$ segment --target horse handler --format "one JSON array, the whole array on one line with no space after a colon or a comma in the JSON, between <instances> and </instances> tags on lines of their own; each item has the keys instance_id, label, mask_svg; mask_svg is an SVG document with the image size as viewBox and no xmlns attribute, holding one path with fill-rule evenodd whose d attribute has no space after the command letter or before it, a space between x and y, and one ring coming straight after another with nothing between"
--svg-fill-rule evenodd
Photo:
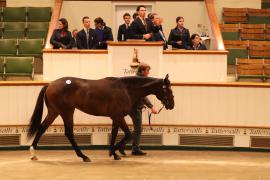
<instances>
[{"instance_id":1,"label":"horse handler","mask_svg":"<svg viewBox=\"0 0 270 180\"><path fill-rule=\"evenodd\" d=\"M134 105L131 111L130 116L132 119L134 127L133 135L132 151L132 155L146 155L146 153L142 151L139 145L140 145L141 136L142 130L142 109L144 108L144 104L145 105L152 110L151 111L153 114L157 114L158 112L153 106L149 99L146 97L145 97L141 99L136 103ZM147 77L149 74L150 69L151 69L149 65L144 63L140 63L140 64L137 71L137 76L142 76Z\"/></svg>"}]
</instances>

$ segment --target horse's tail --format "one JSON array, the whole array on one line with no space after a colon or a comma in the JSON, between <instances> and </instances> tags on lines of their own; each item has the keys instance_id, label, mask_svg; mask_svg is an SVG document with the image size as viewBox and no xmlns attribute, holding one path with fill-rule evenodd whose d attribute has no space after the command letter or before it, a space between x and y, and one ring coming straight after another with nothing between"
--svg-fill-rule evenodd
<instances>
[{"instance_id":1,"label":"horse's tail","mask_svg":"<svg viewBox=\"0 0 270 180\"><path fill-rule=\"evenodd\" d=\"M29 138L31 138L36 132L40 126L42 118L43 112L44 101L45 93L47 89L48 85L45 85L41 90L38 97L34 111L32 115L27 136Z\"/></svg>"}]
</instances>

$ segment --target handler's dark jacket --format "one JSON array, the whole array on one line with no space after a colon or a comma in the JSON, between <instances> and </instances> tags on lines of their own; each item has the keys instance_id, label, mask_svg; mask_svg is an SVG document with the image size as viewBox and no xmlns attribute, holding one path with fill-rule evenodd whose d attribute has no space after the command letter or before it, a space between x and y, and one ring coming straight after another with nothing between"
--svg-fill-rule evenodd
<instances>
[{"instance_id":1,"label":"handler's dark jacket","mask_svg":"<svg viewBox=\"0 0 270 180\"><path fill-rule=\"evenodd\" d=\"M153 106L149 99L146 97L142 97L144 98L141 98L135 106L139 109L141 109L145 107L145 104L148 108L152 108ZM138 72L137 73L136 75L138 76L142 76L144 75Z\"/></svg>"}]
</instances>

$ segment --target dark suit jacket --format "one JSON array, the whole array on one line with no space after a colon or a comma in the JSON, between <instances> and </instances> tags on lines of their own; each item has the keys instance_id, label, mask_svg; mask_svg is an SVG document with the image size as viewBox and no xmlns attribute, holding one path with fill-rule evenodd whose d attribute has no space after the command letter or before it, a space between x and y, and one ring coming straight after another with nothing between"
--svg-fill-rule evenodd
<instances>
[{"instance_id":1,"label":"dark suit jacket","mask_svg":"<svg viewBox=\"0 0 270 180\"><path fill-rule=\"evenodd\" d=\"M151 21L147 17L146 20L145 18L147 27L146 29L140 18L138 16L132 23L130 27L130 39L143 39L143 35L148 33L152 33L153 29L153 25ZM152 41L152 38L151 38L146 41Z\"/></svg>"},{"instance_id":2,"label":"dark suit jacket","mask_svg":"<svg viewBox=\"0 0 270 180\"><path fill-rule=\"evenodd\" d=\"M111 28L107 26L105 26L103 30L103 39L102 41L97 43L96 49L107 49L107 42L105 41L113 41L113 36Z\"/></svg>"},{"instance_id":3,"label":"dark suit jacket","mask_svg":"<svg viewBox=\"0 0 270 180\"><path fill-rule=\"evenodd\" d=\"M167 41L165 36L162 30L162 26L156 28L160 29L158 30L160 31L153 32L153 39L152 37L153 41L163 41L164 43L163 48L164 50L168 48L167 45ZM163 38L162 36L163 33Z\"/></svg>"},{"instance_id":4,"label":"dark suit jacket","mask_svg":"<svg viewBox=\"0 0 270 180\"><path fill-rule=\"evenodd\" d=\"M89 31L89 36L88 43L89 47L87 47L87 38L85 30L83 29L77 33L77 48L80 49L94 49L97 45L96 34L94 33L94 29L90 28Z\"/></svg>"},{"instance_id":5,"label":"dark suit jacket","mask_svg":"<svg viewBox=\"0 0 270 180\"><path fill-rule=\"evenodd\" d=\"M128 39L129 35L129 29L131 28L127 28L126 25L127 24L123 24L119 26L118 31L117 40L120 41L126 41Z\"/></svg>"},{"instance_id":6,"label":"dark suit jacket","mask_svg":"<svg viewBox=\"0 0 270 180\"><path fill-rule=\"evenodd\" d=\"M172 29L169 35L168 44L172 45L173 48L181 49L185 49L189 46L190 46L191 43L189 30L185 28L184 28L182 32L176 27L177 28ZM182 41L182 44L180 45L179 46L176 42L178 41Z\"/></svg>"},{"instance_id":7,"label":"dark suit jacket","mask_svg":"<svg viewBox=\"0 0 270 180\"><path fill-rule=\"evenodd\" d=\"M58 49L62 47L63 49L62 45L65 45L67 50L72 48L72 36L70 31L65 30L55 29L51 37L50 42L53 46L53 49ZM64 32L65 36L61 37L61 32Z\"/></svg>"}]
</instances>

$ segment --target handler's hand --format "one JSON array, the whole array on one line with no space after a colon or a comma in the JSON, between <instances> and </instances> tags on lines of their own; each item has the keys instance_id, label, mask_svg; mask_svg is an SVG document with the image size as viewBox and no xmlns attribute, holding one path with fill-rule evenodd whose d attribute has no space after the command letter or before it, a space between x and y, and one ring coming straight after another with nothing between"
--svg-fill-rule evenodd
<instances>
[{"instance_id":1,"label":"handler's hand","mask_svg":"<svg viewBox=\"0 0 270 180\"><path fill-rule=\"evenodd\" d=\"M151 112L154 114L158 114L158 111L153 107L151 108Z\"/></svg>"}]
</instances>

